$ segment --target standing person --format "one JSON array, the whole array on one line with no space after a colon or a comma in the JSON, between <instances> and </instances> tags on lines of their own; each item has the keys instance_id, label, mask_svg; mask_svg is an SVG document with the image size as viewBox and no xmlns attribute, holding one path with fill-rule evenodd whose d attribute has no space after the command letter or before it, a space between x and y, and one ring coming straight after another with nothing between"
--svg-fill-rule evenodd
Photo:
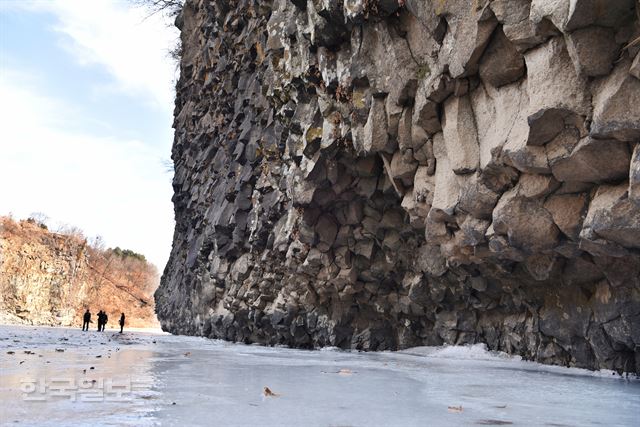
<instances>
[{"instance_id":1,"label":"standing person","mask_svg":"<svg viewBox=\"0 0 640 427\"><path fill-rule=\"evenodd\" d=\"M82 331L88 331L89 329L89 324L91 321L91 314L89 310L90 309L87 309L83 316L83 322Z\"/></svg>"},{"instance_id":2,"label":"standing person","mask_svg":"<svg viewBox=\"0 0 640 427\"><path fill-rule=\"evenodd\" d=\"M104 331L108 320L108 316L106 312L103 312L102 329L100 330Z\"/></svg>"},{"instance_id":3,"label":"standing person","mask_svg":"<svg viewBox=\"0 0 640 427\"><path fill-rule=\"evenodd\" d=\"M101 331L102 324L103 318L103 314L102 310L100 310L97 315L97 331Z\"/></svg>"},{"instance_id":4,"label":"standing person","mask_svg":"<svg viewBox=\"0 0 640 427\"><path fill-rule=\"evenodd\" d=\"M123 333L123 329L125 322L125 314L123 313L121 313L121 317L120 318L119 323L121 330L120 328L120 333Z\"/></svg>"}]
</instances>

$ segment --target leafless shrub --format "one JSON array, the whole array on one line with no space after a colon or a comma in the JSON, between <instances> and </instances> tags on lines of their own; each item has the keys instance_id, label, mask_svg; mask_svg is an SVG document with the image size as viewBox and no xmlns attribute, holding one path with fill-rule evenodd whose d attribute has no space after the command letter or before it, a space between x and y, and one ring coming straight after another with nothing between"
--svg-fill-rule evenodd
<instances>
[{"instance_id":1,"label":"leafless shrub","mask_svg":"<svg viewBox=\"0 0 640 427\"><path fill-rule=\"evenodd\" d=\"M130 0L134 5L144 7L150 11L152 15L156 13L161 13L165 14L169 16L177 16L182 8L185 0Z\"/></svg>"}]
</instances>

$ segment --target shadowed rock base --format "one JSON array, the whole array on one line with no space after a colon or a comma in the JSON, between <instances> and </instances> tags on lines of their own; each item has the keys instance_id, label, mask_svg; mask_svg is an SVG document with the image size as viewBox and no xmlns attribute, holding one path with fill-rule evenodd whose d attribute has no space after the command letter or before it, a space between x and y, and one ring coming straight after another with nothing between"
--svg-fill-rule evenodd
<instances>
[{"instance_id":1,"label":"shadowed rock base","mask_svg":"<svg viewBox=\"0 0 640 427\"><path fill-rule=\"evenodd\" d=\"M175 110L174 175L176 226L173 249L156 296L156 311L166 331L239 341L313 348L324 346L377 350L423 345L485 343L491 348L547 363L640 373L640 203L638 197L640 118L640 82L637 71L639 24L635 1L624 1L596 9L584 2L520 1L216 1L188 0L178 19L183 49Z\"/></svg>"}]
</instances>

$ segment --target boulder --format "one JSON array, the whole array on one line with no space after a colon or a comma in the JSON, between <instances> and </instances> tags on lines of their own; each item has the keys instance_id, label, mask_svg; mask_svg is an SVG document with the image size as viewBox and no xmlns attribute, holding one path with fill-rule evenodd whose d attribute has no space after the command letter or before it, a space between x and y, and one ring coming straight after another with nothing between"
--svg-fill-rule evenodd
<instances>
[{"instance_id":1,"label":"boulder","mask_svg":"<svg viewBox=\"0 0 640 427\"><path fill-rule=\"evenodd\" d=\"M530 19L534 24L541 24L544 20L548 20L558 29L563 28L568 16L569 9L568 0L531 0Z\"/></svg>"},{"instance_id":2,"label":"boulder","mask_svg":"<svg viewBox=\"0 0 640 427\"><path fill-rule=\"evenodd\" d=\"M480 156L480 168L484 169L488 167L502 167L504 162L524 172L537 173L551 173L548 164L543 148L535 146L527 146L529 127L527 122L528 108L528 96L526 90L526 83L518 82L497 88L487 85L480 85L471 95L471 101L477 128Z\"/></svg>"},{"instance_id":3,"label":"boulder","mask_svg":"<svg viewBox=\"0 0 640 427\"><path fill-rule=\"evenodd\" d=\"M578 237L580 233L588 204L588 200L585 194L567 194L565 195L554 195L548 198L544 204L544 208L551 213L554 222L563 233L572 240L577 241Z\"/></svg>"},{"instance_id":4,"label":"boulder","mask_svg":"<svg viewBox=\"0 0 640 427\"><path fill-rule=\"evenodd\" d=\"M414 178L413 193L416 201L424 204L430 207L433 201L434 195L436 176L434 175L429 175L429 168L426 166L421 166L417 168Z\"/></svg>"},{"instance_id":5,"label":"boulder","mask_svg":"<svg viewBox=\"0 0 640 427\"><path fill-rule=\"evenodd\" d=\"M561 160L568 158L580 141L580 135L577 129L573 128L565 128L559 133L547 144L544 147L549 165L552 165Z\"/></svg>"},{"instance_id":6,"label":"boulder","mask_svg":"<svg viewBox=\"0 0 640 427\"><path fill-rule=\"evenodd\" d=\"M551 215L542 205L542 201L528 199L517 194L519 189L515 188L503 194L493 212L492 225L496 233L506 235L510 246L529 252L534 252L552 249L559 241L559 229L555 224Z\"/></svg>"},{"instance_id":7,"label":"boulder","mask_svg":"<svg viewBox=\"0 0 640 427\"><path fill-rule=\"evenodd\" d=\"M533 145L540 145L546 143L559 133L564 127L565 118L572 115L587 116L591 110L590 97L586 89L586 80L579 76L567 51L563 37L554 37L542 45L526 52L525 57L528 77L527 82L529 98L529 114L528 121L530 128L528 144Z\"/></svg>"},{"instance_id":8,"label":"boulder","mask_svg":"<svg viewBox=\"0 0 640 427\"><path fill-rule=\"evenodd\" d=\"M447 270L446 262L440 251L440 247L437 245L425 244L419 248L415 258L415 268L420 271L436 277L442 276Z\"/></svg>"},{"instance_id":9,"label":"boulder","mask_svg":"<svg viewBox=\"0 0 640 427\"><path fill-rule=\"evenodd\" d=\"M449 1L440 3L441 10L439 14L447 14L449 18L447 22L449 27L444 39L442 56L447 59L450 75L454 78L463 77L477 73L478 68L478 62L488 43L492 33L497 24L497 20L488 7L480 8L466 1Z\"/></svg>"},{"instance_id":10,"label":"boulder","mask_svg":"<svg viewBox=\"0 0 640 427\"><path fill-rule=\"evenodd\" d=\"M318 220L315 227L315 230L318 236L319 242L316 247L323 252L328 251L335 241L338 230L338 225L335 220L331 217L327 215L322 215Z\"/></svg>"},{"instance_id":11,"label":"boulder","mask_svg":"<svg viewBox=\"0 0 640 427\"><path fill-rule=\"evenodd\" d=\"M495 87L499 87L515 81L519 79L524 75L525 71L524 59L521 53L517 50L515 46L504 34L501 28L498 28L493 35L492 39L482 57L480 62L479 71L480 76L483 81Z\"/></svg>"},{"instance_id":12,"label":"boulder","mask_svg":"<svg viewBox=\"0 0 640 427\"><path fill-rule=\"evenodd\" d=\"M564 31L572 31L576 29L594 25L605 27L618 28L633 18L634 12L634 0L617 0L614 2L607 0L569 0L568 14L561 28Z\"/></svg>"},{"instance_id":13,"label":"boulder","mask_svg":"<svg viewBox=\"0 0 640 427\"><path fill-rule=\"evenodd\" d=\"M518 195L527 198L539 198L547 195L554 191L559 187L559 183L551 176L547 175L529 174L522 174L517 185L517 191Z\"/></svg>"},{"instance_id":14,"label":"boulder","mask_svg":"<svg viewBox=\"0 0 640 427\"><path fill-rule=\"evenodd\" d=\"M384 99L373 97L368 118L363 130L363 148L366 153L373 153L386 151L392 153L393 149L389 141L387 119Z\"/></svg>"},{"instance_id":15,"label":"boulder","mask_svg":"<svg viewBox=\"0 0 640 427\"><path fill-rule=\"evenodd\" d=\"M399 121L397 135L398 145L400 150L415 149L413 138L412 127L412 121L413 111L411 107L405 107L402 111Z\"/></svg>"},{"instance_id":16,"label":"boulder","mask_svg":"<svg viewBox=\"0 0 640 427\"><path fill-rule=\"evenodd\" d=\"M607 185L601 185L596 192L588 208L580 238L589 241L597 241L603 239L613 242L625 248L634 249L640 249L640 208L628 198L628 184L624 183L615 186ZM616 251L612 256L620 255Z\"/></svg>"},{"instance_id":17,"label":"boulder","mask_svg":"<svg viewBox=\"0 0 640 427\"><path fill-rule=\"evenodd\" d=\"M459 233L463 233L460 240L461 244L469 246L476 246L486 241L485 234L490 224L490 221L476 218L470 215L468 215L460 225L460 229Z\"/></svg>"},{"instance_id":18,"label":"boulder","mask_svg":"<svg viewBox=\"0 0 640 427\"><path fill-rule=\"evenodd\" d=\"M434 218L439 218L443 219L453 215L459 201L459 184L453 169L450 165L447 155L447 151L442 133L437 133L433 138L434 154L437 160L435 178L435 187L432 205L430 215Z\"/></svg>"},{"instance_id":19,"label":"boulder","mask_svg":"<svg viewBox=\"0 0 640 427\"><path fill-rule=\"evenodd\" d=\"M568 52L578 74L591 77L606 75L612 70L614 60L619 56L619 46L615 40L615 34L613 29L601 27L589 27L577 30L569 34L565 37Z\"/></svg>"},{"instance_id":20,"label":"boulder","mask_svg":"<svg viewBox=\"0 0 640 427\"><path fill-rule=\"evenodd\" d=\"M566 157L555 158L551 163L551 169L554 176L558 181L583 182L591 182L598 183L623 179L628 176L630 157L628 144L614 140L597 140L590 137L585 137L577 144Z\"/></svg>"},{"instance_id":21,"label":"boulder","mask_svg":"<svg viewBox=\"0 0 640 427\"><path fill-rule=\"evenodd\" d=\"M390 163L390 174L392 179L401 181L406 186L411 186L413 183L415 174L418 164L413 157L412 150L396 151Z\"/></svg>"},{"instance_id":22,"label":"boulder","mask_svg":"<svg viewBox=\"0 0 640 427\"><path fill-rule=\"evenodd\" d=\"M458 208L462 211L468 213L475 218L490 219L493 210L499 198L499 194L489 189L486 185L480 178L478 174L472 174L474 175L458 176L458 180L460 191L459 203Z\"/></svg>"},{"instance_id":23,"label":"boulder","mask_svg":"<svg viewBox=\"0 0 640 427\"><path fill-rule=\"evenodd\" d=\"M546 335L554 338L564 345L570 345L575 337L582 337L586 336L592 312L588 308L586 297L582 291L576 287L562 287L554 293L550 293L545 296L544 304L540 310L539 319L541 332Z\"/></svg>"},{"instance_id":24,"label":"boulder","mask_svg":"<svg viewBox=\"0 0 640 427\"><path fill-rule=\"evenodd\" d=\"M438 110L438 102L428 98L431 93L430 88L426 86L427 81L423 79L417 90L412 113L412 127L421 127L429 135L433 134L441 130L441 125Z\"/></svg>"},{"instance_id":25,"label":"boulder","mask_svg":"<svg viewBox=\"0 0 640 427\"><path fill-rule=\"evenodd\" d=\"M529 20L531 4L531 0L494 0L489 4L499 22L502 23L502 28L505 35L516 47L520 52L524 51L543 42L547 35L543 25L537 25Z\"/></svg>"},{"instance_id":26,"label":"boulder","mask_svg":"<svg viewBox=\"0 0 640 427\"><path fill-rule=\"evenodd\" d=\"M640 104L640 80L629 74L630 63L628 59L618 63L611 74L597 82L594 92L593 100L594 108L591 134L598 138L613 138L623 141L637 141L640 137L640 108L629 108Z\"/></svg>"}]
</instances>

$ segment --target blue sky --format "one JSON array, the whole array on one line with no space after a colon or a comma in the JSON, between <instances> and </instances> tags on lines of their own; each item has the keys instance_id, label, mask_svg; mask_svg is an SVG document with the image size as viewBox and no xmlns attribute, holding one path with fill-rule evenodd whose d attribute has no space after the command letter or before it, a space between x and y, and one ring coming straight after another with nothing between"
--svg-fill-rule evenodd
<instances>
[{"instance_id":1,"label":"blue sky","mask_svg":"<svg viewBox=\"0 0 640 427\"><path fill-rule=\"evenodd\" d=\"M175 45L178 35L169 18L134 7L128 1L106 0L0 0L0 177L0 215L12 214L17 218L26 218L33 212L42 212L50 217L49 226L55 229L63 224L78 226L89 236L101 235L109 246L119 246L142 252L162 270L170 252L173 223L171 172L167 170L173 133L171 128L176 67L168 52Z\"/></svg>"}]
</instances>

